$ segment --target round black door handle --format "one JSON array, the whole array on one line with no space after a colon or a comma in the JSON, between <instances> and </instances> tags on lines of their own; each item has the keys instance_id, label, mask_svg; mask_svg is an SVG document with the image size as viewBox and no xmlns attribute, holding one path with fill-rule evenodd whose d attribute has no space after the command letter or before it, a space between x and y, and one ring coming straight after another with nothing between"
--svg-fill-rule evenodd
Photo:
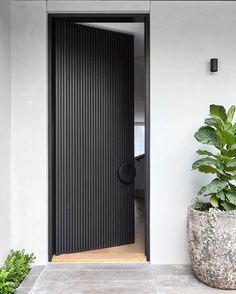
<instances>
[{"instance_id":1,"label":"round black door handle","mask_svg":"<svg viewBox=\"0 0 236 294\"><path fill-rule=\"evenodd\" d=\"M121 181L126 184L130 184L134 182L136 174L136 170L133 164L131 163L125 162L119 167L118 174Z\"/></svg>"}]
</instances>

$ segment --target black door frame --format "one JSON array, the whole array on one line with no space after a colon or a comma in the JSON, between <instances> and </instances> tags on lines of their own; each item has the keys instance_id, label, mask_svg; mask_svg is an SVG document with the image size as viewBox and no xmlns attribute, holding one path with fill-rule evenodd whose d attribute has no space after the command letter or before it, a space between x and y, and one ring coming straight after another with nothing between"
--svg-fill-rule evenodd
<instances>
[{"instance_id":1,"label":"black door frame","mask_svg":"<svg viewBox=\"0 0 236 294\"><path fill-rule=\"evenodd\" d=\"M54 178L53 165L54 159L53 150L54 148L53 125L54 116L53 111L54 107L52 98L54 94L52 85L54 81L54 72L53 74L54 63L52 54L54 41L53 31L54 21L60 19L79 22L123 22L142 22L145 26L145 52L146 82L145 120L145 254L148 262L150 259L150 22L149 14L119 14L103 13L101 14L48 14L48 260L51 261L54 253L55 240L54 229L55 223L53 189Z\"/></svg>"}]
</instances>

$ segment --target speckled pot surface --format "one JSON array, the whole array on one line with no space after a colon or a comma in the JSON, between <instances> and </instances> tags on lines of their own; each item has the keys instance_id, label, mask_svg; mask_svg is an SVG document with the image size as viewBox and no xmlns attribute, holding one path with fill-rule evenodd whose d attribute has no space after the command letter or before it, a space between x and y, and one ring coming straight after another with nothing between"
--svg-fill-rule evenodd
<instances>
[{"instance_id":1,"label":"speckled pot surface","mask_svg":"<svg viewBox=\"0 0 236 294\"><path fill-rule=\"evenodd\" d=\"M209 242L209 221L208 212L200 212L189 207L188 210L187 226L189 249L193 270L198 279L204 283L212 287L222 289L236 289L236 215L217 215L214 227L215 227L214 237Z\"/></svg>"}]
</instances>

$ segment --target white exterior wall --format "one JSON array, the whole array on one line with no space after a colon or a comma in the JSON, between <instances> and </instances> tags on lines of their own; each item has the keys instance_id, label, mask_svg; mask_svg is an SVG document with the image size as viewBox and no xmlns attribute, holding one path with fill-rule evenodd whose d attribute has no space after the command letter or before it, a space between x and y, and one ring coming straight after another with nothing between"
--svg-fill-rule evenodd
<instances>
[{"instance_id":1,"label":"white exterior wall","mask_svg":"<svg viewBox=\"0 0 236 294\"><path fill-rule=\"evenodd\" d=\"M160 264L189 263L186 238L186 211L191 199L199 189L200 185L207 182L205 176L199 176L197 172L191 172L191 164L196 158L195 151L201 146L195 142L193 134L201 125L208 112L209 105L212 103L225 105L236 104L236 16L236 2L197 2L151 2L151 172L151 262ZM215 57L219 58L219 72L214 74L209 72L209 59Z\"/></svg>"},{"instance_id":2,"label":"white exterior wall","mask_svg":"<svg viewBox=\"0 0 236 294\"><path fill-rule=\"evenodd\" d=\"M2 265L10 248L10 240L11 236L10 231L10 205L11 201L10 196L10 134L11 118L10 89L11 91L10 82L10 33L11 9L9 0L1 0L0 3L0 155L1 153L0 160L0 266Z\"/></svg>"},{"instance_id":3,"label":"white exterior wall","mask_svg":"<svg viewBox=\"0 0 236 294\"><path fill-rule=\"evenodd\" d=\"M196 157L194 153L198 146L194 141L193 134L205 118L210 103L235 104L236 58L236 2L207 2L151 1L151 221L151 263L189 263L186 241L186 210L191 199L205 179L191 171L191 163ZM36 253L39 264L47 262L47 154L47 68L46 45L47 41L46 28L46 1L14 1L12 15L12 160L12 244L14 248L23 248ZM113 7L109 1L98 2L94 5L74 1L48 1L47 6L53 11L64 9L67 2L71 10L88 12L107 11L119 12L119 0ZM219 72L214 75L209 72L209 60L214 57L219 58ZM149 1L136 5L138 11L149 9ZM133 0L126 12L136 11Z\"/></svg>"},{"instance_id":4,"label":"white exterior wall","mask_svg":"<svg viewBox=\"0 0 236 294\"><path fill-rule=\"evenodd\" d=\"M46 1L14 1L12 4L12 162L11 167L12 179L12 246L15 250L24 248L29 252L33 252L36 254L38 263L46 263L48 254L47 247L47 226L48 212L47 205L48 201L47 180L47 48Z\"/></svg>"}]
</instances>

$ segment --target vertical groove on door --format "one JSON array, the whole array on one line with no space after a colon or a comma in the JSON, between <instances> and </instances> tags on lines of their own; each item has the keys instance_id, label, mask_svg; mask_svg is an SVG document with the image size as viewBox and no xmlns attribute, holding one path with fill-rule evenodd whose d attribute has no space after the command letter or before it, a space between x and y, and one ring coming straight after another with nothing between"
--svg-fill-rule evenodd
<instances>
[{"instance_id":1,"label":"vertical groove on door","mask_svg":"<svg viewBox=\"0 0 236 294\"><path fill-rule=\"evenodd\" d=\"M134 184L126 185L119 180L118 169L125 162L134 163L134 125L133 54L133 36L109 31L58 20L55 24L55 85L55 95L54 99L55 109L55 185L55 217L56 239L55 254L75 252L132 243L134 242Z\"/></svg>"}]
</instances>

